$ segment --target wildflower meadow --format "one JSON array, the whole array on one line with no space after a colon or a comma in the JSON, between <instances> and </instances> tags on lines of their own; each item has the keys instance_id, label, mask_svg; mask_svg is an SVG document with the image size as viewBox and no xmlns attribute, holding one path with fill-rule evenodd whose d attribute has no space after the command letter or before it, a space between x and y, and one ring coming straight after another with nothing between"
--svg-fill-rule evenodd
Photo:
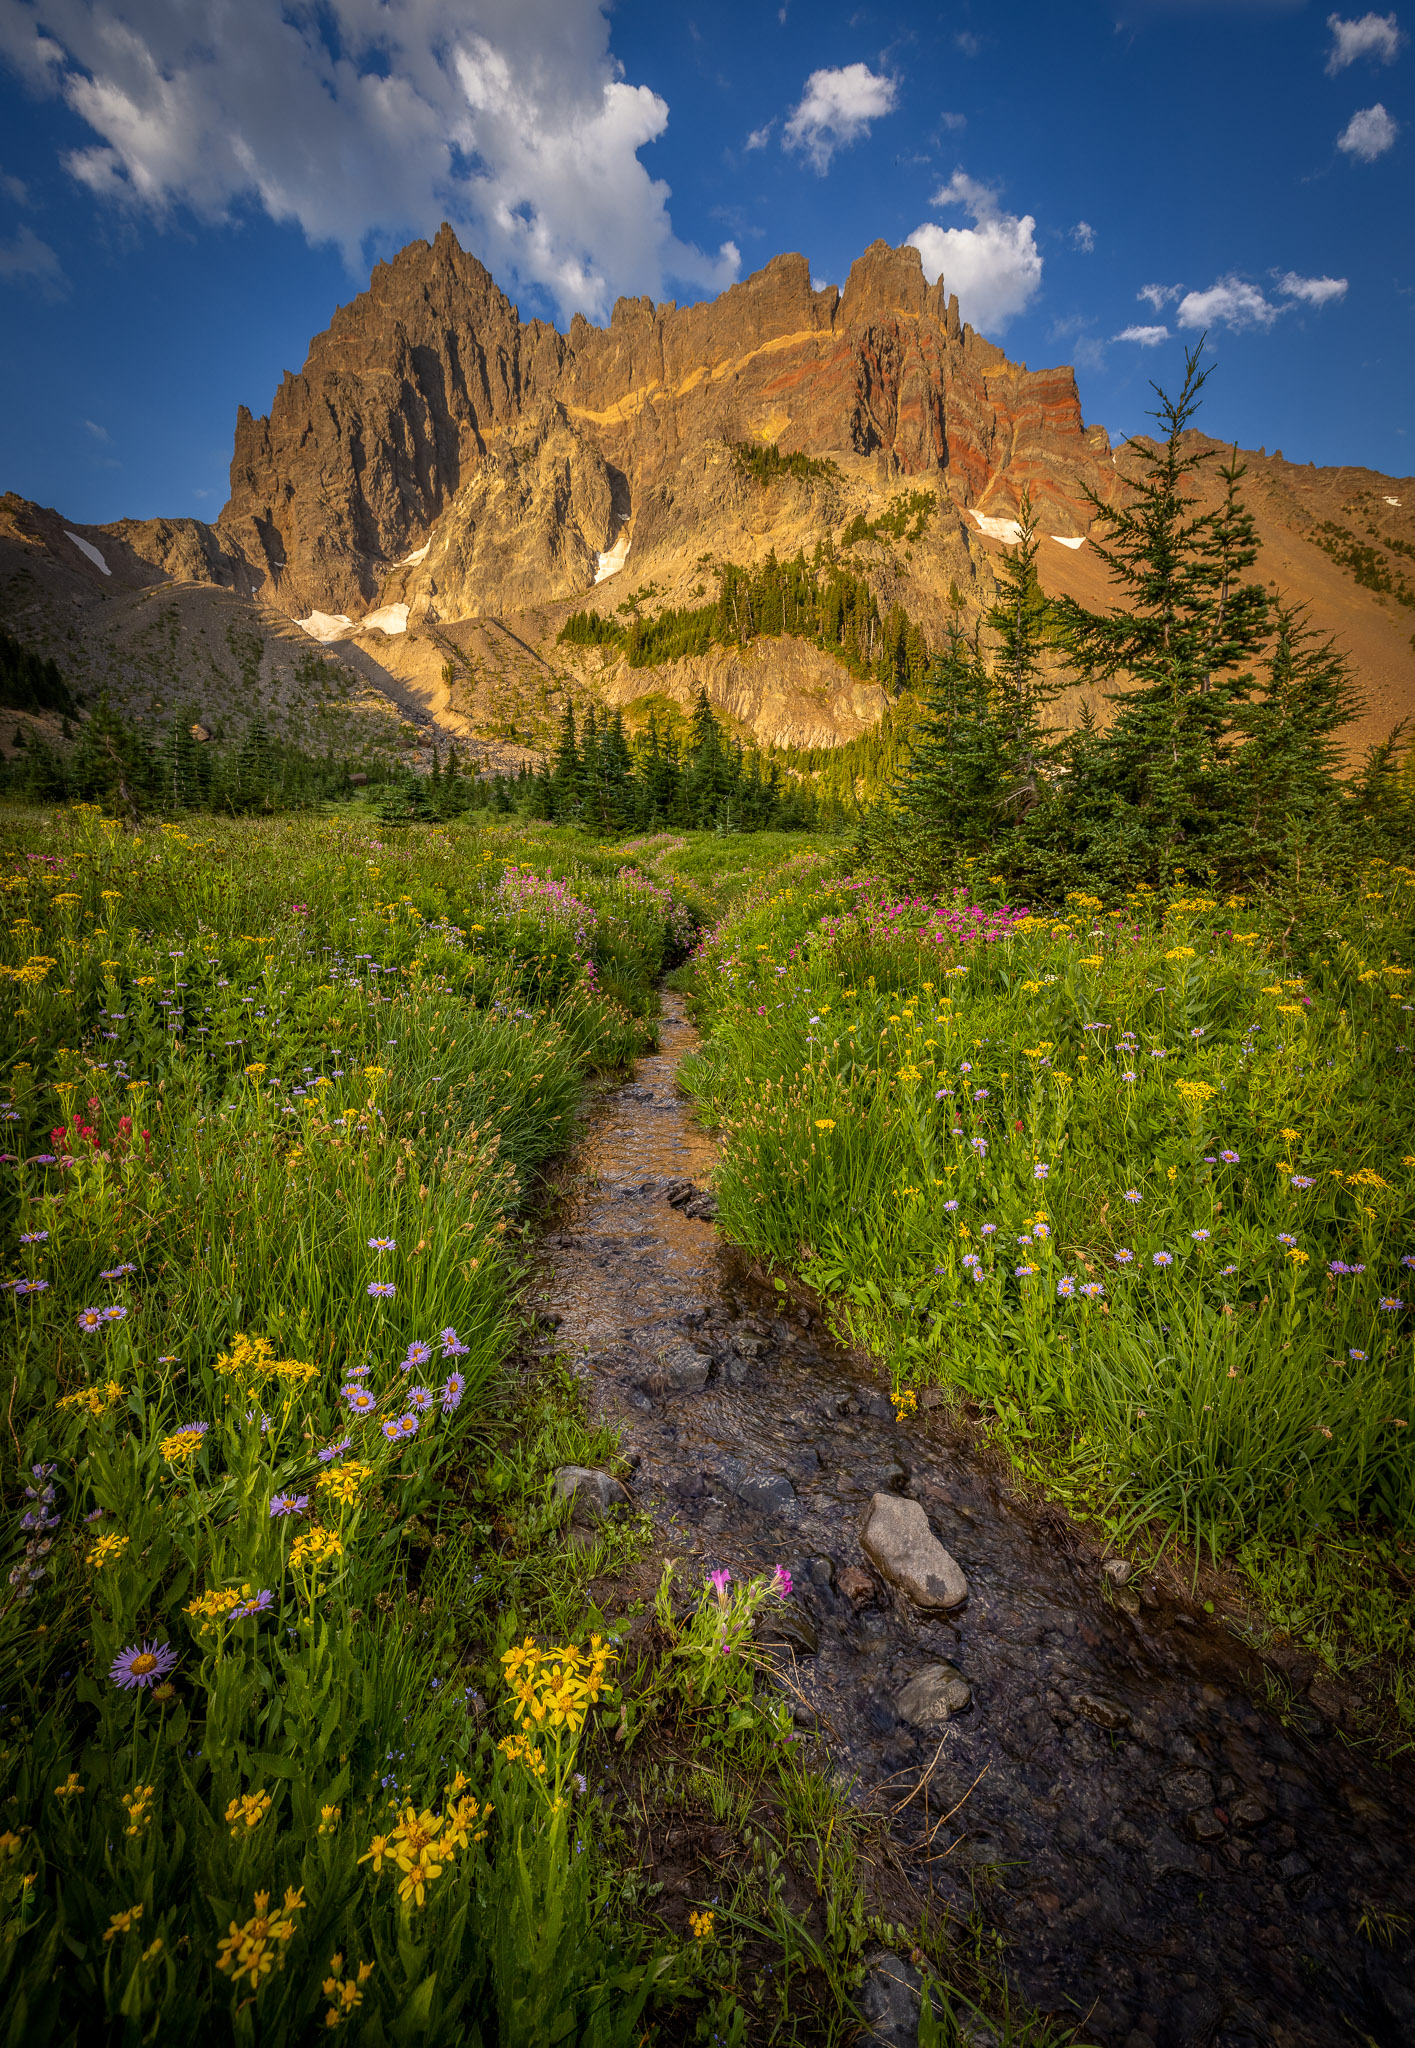
<instances>
[{"instance_id":1,"label":"wildflower meadow","mask_svg":"<svg viewBox=\"0 0 1415 2048\"><path fill-rule=\"evenodd\" d=\"M591 1815L567 1819L570 1774L587 1715L616 1688L615 1649L602 1639L509 1651L486 1698L470 1680L452 1599L463 1475L486 1460L480 1417L516 1329L525 1203L537 1168L568 1142L586 1076L622 1064L647 1040L654 982L692 935L688 913L663 885L607 858L549 873L512 833L420 836L414 847L323 821L128 831L91 809L11 820L4 870L5 1077L0 1195L7 1360L3 1476L10 1523L1 1614L4 1738L0 1775L0 2000L8 2042L219 2038L277 2043L347 2026L362 2040L628 2040L664 1962L621 1950L596 1901Z\"/></svg>"},{"instance_id":2,"label":"wildflower meadow","mask_svg":"<svg viewBox=\"0 0 1415 2048\"><path fill-rule=\"evenodd\" d=\"M1375 863L1354 891L1305 905L1300 931L1289 907L1185 887L1134 890L1110 902L1078 891L1050 916L1005 904L983 880L940 900L910 899L809 852L766 879L707 937L692 971L708 1044L684 1075L726 1137L718 1193L728 1234L776 1268L798 1272L829 1300L843 1335L885 1360L902 1401L934 1382L972 1403L1026 1471L1078 1508L1104 1513L1120 1541L1182 1544L1211 1560L1236 1556L1277 1615L1330 1649L1403 1656L1415 1511L1415 1368L1411 1340L1415 1277L1415 983L1410 962L1415 873ZM1408 1675L1396 1676L1402 1711L1415 1713Z\"/></svg>"}]
</instances>

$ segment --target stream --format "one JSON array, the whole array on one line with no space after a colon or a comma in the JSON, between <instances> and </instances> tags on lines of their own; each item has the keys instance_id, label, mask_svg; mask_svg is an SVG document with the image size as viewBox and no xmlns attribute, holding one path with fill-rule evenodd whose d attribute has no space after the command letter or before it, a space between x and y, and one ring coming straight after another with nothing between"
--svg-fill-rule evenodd
<instances>
[{"instance_id":1,"label":"stream","mask_svg":"<svg viewBox=\"0 0 1415 2048\"><path fill-rule=\"evenodd\" d=\"M541 1307L560 1319L556 1345L585 1372L592 1407L621 1426L636 1505L648 1510L687 1582L721 1564L742 1575L787 1565L796 1585L783 1630L799 1725L815 1726L851 1799L889 1816L891 1845L926 1897L966 1915L976 1902L1005 1939L1005 1968L1017 1993L1103 2048L1411 2047L1415 2040L1415 1770L1369 1761L1299 1692L1284 1721L1268 1706L1272 1668L1233 1635L1143 1576L1118 1589L1104 1577L1094 1540L1056 1511L1019 1498L937 1409L897 1424L883 1385L831 1342L819 1323L751 1276L711 1224L670 1205L686 1179L705 1189L716 1152L674 1084L678 1063L698 1042L678 996L665 996L660 1048L598 1101L588 1135L583 1186L570 1224L547 1240ZM969 1578L967 1605L942 1617L918 1613L871 1570L859 1543L861 1517L875 1492L909 1495ZM965 1680L972 1702L941 1726L915 1727L899 1711L899 1693L925 1667L947 1662ZM906 1797L934 1761L924 1792Z\"/></svg>"}]
</instances>

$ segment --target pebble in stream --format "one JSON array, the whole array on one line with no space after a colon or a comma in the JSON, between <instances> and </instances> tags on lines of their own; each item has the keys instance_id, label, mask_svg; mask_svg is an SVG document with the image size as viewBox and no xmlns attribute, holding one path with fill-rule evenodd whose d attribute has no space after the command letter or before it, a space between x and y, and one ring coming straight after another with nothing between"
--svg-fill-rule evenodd
<instances>
[{"instance_id":1,"label":"pebble in stream","mask_svg":"<svg viewBox=\"0 0 1415 2048\"><path fill-rule=\"evenodd\" d=\"M744 1274L682 1183L704 1186L715 1155L674 1086L676 1064L696 1041L677 997L666 997L661 1049L601 1101L587 1145L591 1179L571 1232L556 1239L543 1304L562 1318L557 1343L585 1359L594 1405L623 1425L625 1453L640 1459L633 1489L682 1558L747 1574L787 1563L798 1588L789 1630L797 1685L815 1714L838 1770L878 1810L893 1807L939 1753L929 1791L891 1819L892 1839L924 1891L967 1912L975 1895L1006 1937L1006 1965L1021 1995L1104 2048L1310 2048L1414 2044L1415 1782L1409 1769L1383 1770L1347 1747L1306 1701L1304 1729L1263 1711L1264 1665L1238 1642L1145 1587L1108 1602L1095 1561L1074 1558L1056 1519L1020 1504L922 1417L901 1430L883 1389ZM876 1493L916 1500L969 1583L966 1606L922 1614L867 1569L859 1528Z\"/></svg>"}]
</instances>

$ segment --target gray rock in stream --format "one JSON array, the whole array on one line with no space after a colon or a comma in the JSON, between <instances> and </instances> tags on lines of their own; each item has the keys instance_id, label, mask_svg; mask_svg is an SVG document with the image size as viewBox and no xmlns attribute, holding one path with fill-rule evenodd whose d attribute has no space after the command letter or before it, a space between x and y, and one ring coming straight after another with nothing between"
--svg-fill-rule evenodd
<instances>
[{"instance_id":1,"label":"gray rock in stream","mask_svg":"<svg viewBox=\"0 0 1415 2048\"><path fill-rule=\"evenodd\" d=\"M795 1488L789 1478L780 1474L752 1474L740 1481L736 1489L737 1497L745 1506L764 1512L775 1512L796 1498Z\"/></svg>"},{"instance_id":2,"label":"gray rock in stream","mask_svg":"<svg viewBox=\"0 0 1415 2048\"><path fill-rule=\"evenodd\" d=\"M572 1521L583 1524L598 1521L613 1506L630 1502L631 1496L622 1482L606 1471L569 1465L557 1469L554 1479L556 1498L572 1501Z\"/></svg>"},{"instance_id":3,"label":"gray rock in stream","mask_svg":"<svg viewBox=\"0 0 1415 2048\"><path fill-rule=\"evenodd\" d=\"M655 1363L638 1374L635 1383L644 1393L655 1395L699 1391L706 1386L711 1368L711 1361L685 1341L680 1340L665 1346Z\"/></svg>"},{"instance_id":4,"label":"gray rock in stream","mask_svg":"<svg viewBox=\"0 0 1415 2048\"><path fill-rule=\"evenodd\" d=\"M968 1582L961 1568L933 1534L925 1511L917 1501L886 1493L874 1494L861 1529L862 1549L879 1571L920 1609L948 1610L962 1605L968 1599Z\"/></svg>"},{"instance_id":5,"label":"gray rock in stream","mask_svg":"<svg viewBox=\"0 0 1415 2048\"><path fill-rule=\"evenodd\" d=\"M955 1666L945 1661L922 1668L898 1694L896 1705L901 1717L915 1726L929 1728L941 1726L954 1716L965 1711L972 1702L971 1688Z\"/></svg>"},{"instance_id":6,"label":"gray rock in stream","mask_svg":"<svg viewBox=\"0 0 1415 2048\"><path fill-rule=\"evenodd\" d=\"M877 1949L865 1958L867 1973L860 1994L859 2011L866 2028L862 2040L876 2048L917 2048L922 2000L922 1978L914 1965L890 1952Z\"/></svg>"}]
</instances>

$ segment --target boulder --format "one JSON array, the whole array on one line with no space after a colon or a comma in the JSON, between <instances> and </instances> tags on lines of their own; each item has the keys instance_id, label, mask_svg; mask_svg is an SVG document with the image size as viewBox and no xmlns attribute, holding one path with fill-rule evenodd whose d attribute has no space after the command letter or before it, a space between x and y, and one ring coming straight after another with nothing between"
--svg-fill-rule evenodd
<instances>
[{"instance_id":1,"label":"boulder","mask_svg":"<svg viewBox=\"0 0 1415 2048\"><path fill-rule=\"evenodd\" d=\"M897 1708L902 1718L917 1727L932 1728L941 1726L954 1716L965 1711L972 1703L971 1688L954 1665L945 1661L924 1667L911 1678L897 1697Z\"/></svg>"},{"instance_id":2,"label":"boulder","mask_svg":"<svg viewBox=\"0 0 1415 2048\"><path fill-rule=\"evenodd\" d=\"M861 1529L861 1544L869 1560L920 1609L945 1611L961 1606L968 1599L968 1582L961 1568L933 1534L923 1507L917 1501L885 1492L874 1494Z\"/></svg>"},{"instance_id":3,"label":"boulder","mask_svg":"<svg viewBox=\"0 0 1415 2048\"><path fill-rule=\"evenodd\" d=\"M866 2027L862 2040L876 2048L917 2048L922 1998L922 1978L911 1962L881 1949L865 1956L867 1973L860 1993L859 2010Z\"/></svg>"},{"instance_id":4,"label":"boulder","mask_svg":"<svg viewBox=\"0 0 1415 2048\"><path fill-rule=\"evenodd\" d=\"M555 1494L558 1499L572 1501L572 1522L591 1523L598 1521L611 1507L629 1502L631 1497L624 1484L607 1471L568 1465L557 1469L554 1478Z\"/></svg>"}]
</instances>

